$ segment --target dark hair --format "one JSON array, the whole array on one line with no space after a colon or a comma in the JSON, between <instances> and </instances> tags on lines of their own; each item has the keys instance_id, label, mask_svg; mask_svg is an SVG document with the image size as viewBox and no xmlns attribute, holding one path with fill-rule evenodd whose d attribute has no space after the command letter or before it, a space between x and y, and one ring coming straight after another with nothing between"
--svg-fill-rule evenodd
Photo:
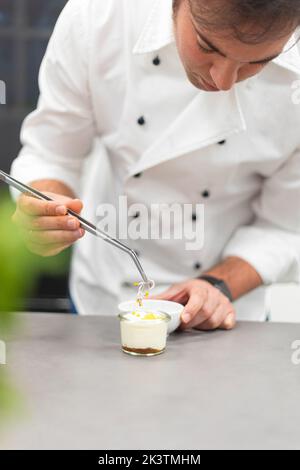
<instances>
[{"instance_id":1,"label":"dark hair","mask_svg":"<svg viewBox=\"0 0 300 470\"><path fill-rule=\"evenodd\" d=\"M242 42L252 44L257 44L270 39L274 38L278 39L294 31L300 24L300 0L198 0L188 0L194 18L197 24L208 30L227 30L234 33L235 37ZM173 4L174 14L177 10L179 5L182 0L173 0Z\"/></svg>"}]
</instances>

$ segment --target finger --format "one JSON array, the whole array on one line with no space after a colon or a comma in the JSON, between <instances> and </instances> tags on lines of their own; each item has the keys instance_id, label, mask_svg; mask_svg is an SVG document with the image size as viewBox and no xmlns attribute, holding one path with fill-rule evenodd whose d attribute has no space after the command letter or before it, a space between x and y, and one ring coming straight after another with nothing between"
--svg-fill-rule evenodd
<instances>
[{"instance_id":1,"label":"finger","mask_svg":"<svg viewBox=\"0 0 300 470\"><path fill-rule=\"evenodd\" d=\"M50 192L43 193L52 199L59 204L65 206L69 209L73 210L75 212L79 213L82 211L83 205L82 201L78 199L73 199L67 196L62 195Z\"/></svg>"},{"instance_id":2,"label":"finger","mask_svg":"<svg viewBox=\"0 0 300 470\"><path fill-rule=\"evenodd\" d=\"M218 310L220 305L220 301L216 302L218 303L212 302L208 303L208 301L206 301L203 306L202 308L194 318L189 322L188 327L189 328L194 328L201 325L201 326L206 323L209 323L215 314Z\"/></svg>"},{"instance_id":3,"label":"finger","mask_svg":"<svg viewBox=\"0 0 300 470\"><path fill-rule=\"evenodd\" d=\"M221 298L221 292L216 289L209 289L207 299L202 308L203 312L207 312L208 316L209 316L214 313L217 308L220 304L222 299Z\"/></svg>"},{"instance_id":4,"label":"finger","mask_svg":"<svg viewBox=\"0 0 300 470\"><path fill-rule=\"evenodd\" d=\"M194 328L194 327L207 321L211 318L216 310L220 304L222 299L221 294L217 289L209 289L207 292L207 298L205 302L202 307L201 312L199 312L197 316L189 323L189 328Z\"/></svg>"},{"instance_id":5,"label":"finger","mask_svg":"<svg viewBox=\"0 0 300 470\"><path fill-rule=\"evenodd\" d=\"M29 216L20 211L16 211L12 218L14 223L22 228L26 230L78 230L80 227L80 223L76 217L70 216L41 216L39 217Z\"/></svg>"},{"instance_id":6,"label":"finger","mask_svg":"<svg viewBox=\"0 0 300 470\"><path fill-rule=\"evenodd\" d=\"M80 226L80 222L75 217L69 216L60 216L52 217L42 216L40 217L36 217L28 221L26 226L29 230L42 231L60 230L69 231L79 230Z\"/></svg>"},{"instance_id":7,"label":"finger","mask_svg":"<svg viewBox=\"0 0 300 470\"><path fill-rule=\"evenodd\" d=\"M199 313L200 317L198 318L204 320L201 316L201 311L204 304L207 298L207 291L204 289L201 290L198 290L191 294L191 295L184 309L182 315L181 319L182 317L183 326L188 328L190 323Z\"/></svg>"},{"instance_id":8,"label":"finger","mask_svg":"<svg viewBox=\"0 0 300 470\"><path fill-rule=\"evenodd\" d=\"M36 198L23 195L18 199L17 205L19 210L30 216L47 216L62 215L66 215L67 211L66 206L54 201L46 201L40 200Z\"/></svg>"},{"instance_id":9,"label":"finger","mask_svg":"<svg viewBox=\"0 0 300 470\"><path fill-rule=\"evenodd\" d=\"M235 328L236 324L236 316L235 312L232 312L228 314L224 321L220 326L220 328L226 330L230 330L234 328Z\"/></svg>"},{"instance_id":10,"label":"finger","mask_svg":"<svg viewBox=\"0 0 300 470\"><path fill-rule=\"evenodd\" d=\"M228 310L224 304L219 304L217 308L216 308L211 316L207 320L203 322L199 322L199 323L193 326L193 328L194 328L207 331L210 330L214 330L220 327L221 324L223 323L227 316L228 312Z\"/></svg>"},{"instance_id":11,"label":"finger","mask_svg":"<svg viewBox=\"0 0 300 470\"><path fill-rule=\"evenodd\" d=\"M51 192L44 192L43 190L43 194L47 196L58 204L66 207L78 213L80 213L83 207L83 205L82 201L76 198L76 199L71 198L68 196L63 195Z\"/></svg>"},{"instance_id":12,"label":"finger","mask_svg":"<svg viewBox=\"0 0 300 470\"><path fill-rule=\"evenodd\" d=\"M29 215L35 216L44 215L52 216L53 215L64 215L67 213L67 209L70 209L77 213L80 213L83 207L83 203L78 199L73 199L62 195L58 195L54 193L45 192L45 195L50 197L54 201L44 201L37 198L22 194L16 203L19 209Z\"/></svg>"},{"instance_id":13,"label":"finger","mask_svg":"<svg viewBox=\"0 0 300 470\"><path fill-rule=\"evenodd\" d=\"M71 244L75 242L84 236L84 230L80 228L79 230L71 231L62 230L42 231L24 231L23 229L23 234L24 238L32 243L35 243L40 245L65 244Z\"/></svg>"}]
</instances>

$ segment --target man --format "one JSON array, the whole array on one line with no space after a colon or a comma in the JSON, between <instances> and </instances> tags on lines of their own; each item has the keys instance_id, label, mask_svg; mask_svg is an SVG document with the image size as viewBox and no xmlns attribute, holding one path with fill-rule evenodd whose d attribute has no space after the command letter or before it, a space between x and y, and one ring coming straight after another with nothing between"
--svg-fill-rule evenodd
<instances>
[{"instance_id":1,"label":"man","mask_svg":"<svg viewBox=\"0 0 300 470\"><path fill-rule=\"evenodd\" d=\"M300 108L292 100L292 86L299 79L300 69L296 31L300 23L300 0L173 0L106 0L70 0L59 19L41 67L39 80L41 92L37 110L26 119L21 134L23 149L11 168L13 175L52 196L57 202L45 203L22 195L18 200L14 220L23 229L28 248L43 256L53 256L76 242L73 257L70 290L78 312L82 314L115 313L117 300L134 294L129 287L139 276L127 255L83 232L77 221L66 215L66 207L80 213L84 204L84 216L96 223L104 203L117 204L120 195L126 196L130 206L138 202L147 207L154 203L204 204L205 238L203 247L198 250L187 250L184 240L128 239L126 243L139 252L141 262L147 274L156 281L159 297L184 303L182 327L203 329L234 328L237 310L238 318L264 320L263 306L264 286L281 281L299 281L300 227ZM199 223L199 215L193 214L187 224ZM131 212L129 218L141 219L141 214Z\"/></svg>"}]
</instances>

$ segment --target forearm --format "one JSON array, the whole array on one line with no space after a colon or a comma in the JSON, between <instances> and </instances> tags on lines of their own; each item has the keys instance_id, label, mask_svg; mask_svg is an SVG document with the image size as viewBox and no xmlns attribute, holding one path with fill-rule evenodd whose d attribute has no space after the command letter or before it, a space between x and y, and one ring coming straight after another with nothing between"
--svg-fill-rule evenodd
<instances>
[{"instance_id":1,"label":"forearm","mask_svg":"<svg viewBox=\"0 0 300 470\"><path fill-rule=\"evenodd\" d=\"M69 197L73 199L77 197L76 196L69 186L62 182L58 180L50 180L52 179L46 180L47 179L43 180L37 180L30 183L30 186L38 190L47 192L51 192Z\"/></svg>"},{"instance_id":2,"label":"forearm","mask_svg":"<svg viewBox=\"0 0 300 470\"><path fill-rule=\"evenodd\" d=\"M235 300L263 284L263 282L260 276L254 268L248 263L242 259L237 257L229 257L222 262L205 273L206 274L224 280L231 292L234 300Z\"/></svg>"}]
</instances>

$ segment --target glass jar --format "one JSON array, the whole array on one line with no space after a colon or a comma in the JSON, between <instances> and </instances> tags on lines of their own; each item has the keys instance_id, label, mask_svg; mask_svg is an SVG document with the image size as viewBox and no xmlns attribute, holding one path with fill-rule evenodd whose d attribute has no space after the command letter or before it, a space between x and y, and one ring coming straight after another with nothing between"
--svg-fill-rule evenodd
<instances>
[{"instance_id":1,"label":"glass jar","mask_svg":"<svg viewBox=\"0 0 300 470\"><path fill-rule=\"evenodd\" d=\"M134 311L126 312L119 314L120 324L122 351L128 354L138 356L154 356L165 352L167 335L168 323L171 319L171 318L168 314L161 311L150 311L142 308L138 308Z\"/></svg>"}]
</instances>

